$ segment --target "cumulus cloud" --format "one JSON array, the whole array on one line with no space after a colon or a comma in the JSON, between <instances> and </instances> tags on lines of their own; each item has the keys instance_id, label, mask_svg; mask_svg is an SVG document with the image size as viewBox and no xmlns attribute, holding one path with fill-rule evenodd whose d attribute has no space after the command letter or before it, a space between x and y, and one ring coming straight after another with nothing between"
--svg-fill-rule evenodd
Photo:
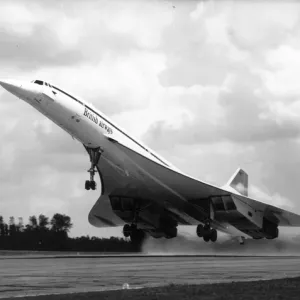
<instances>
[{"instance_id":1,"label":"cumulus cloud","mask_svg":"<svg viewBox=\"0 0 300 300\"><path fill-rule=\"evenodd\" d=\"M158 144L163 147L171 147L175 142L188 145L210 143L217 143L221 141L231 141L237 143L251 143L298 138L300 131L300 118L278 118L277 114L281 112L273 109L271 104L263 98L271 96L265 93L261 95L254 90L263 89L263 84L258 76L242 70L233 74L231 74L231 80L225 81L225 84L219 88L217 92L209 93L202 92L201 86L197 88L193 87L186 90L197 90L191 98L187 92L182 94L181 101L182 113L178 121L183 126L173 126L166 121L158 121L151 126L145 136L146 141L153 145Z\"/></svg>"}]
</instances>

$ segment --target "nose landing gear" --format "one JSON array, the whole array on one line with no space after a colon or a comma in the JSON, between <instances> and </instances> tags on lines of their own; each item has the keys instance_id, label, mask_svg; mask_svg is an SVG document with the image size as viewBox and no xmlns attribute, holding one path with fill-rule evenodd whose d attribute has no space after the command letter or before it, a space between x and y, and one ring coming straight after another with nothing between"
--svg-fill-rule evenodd
<instances>
[{"instance_id":1,"label":"nose landing gear","mask_svg":"<svg viewBox=\"0 0 300 300\"><path fill-rule=\"evenodd\" d=\"M97 171L96 167L100 159L102 152L103 154L103 148L102 150L99 146L98 148L86 148L88 152L90 157L91 165L90 169L88 171L90 174L90 180L86 180L85 183L85 189L87 190L91 190L89 189L95 190L96 188L96 183L94 179L95 174Z\"/></svg>"}]
</instances>

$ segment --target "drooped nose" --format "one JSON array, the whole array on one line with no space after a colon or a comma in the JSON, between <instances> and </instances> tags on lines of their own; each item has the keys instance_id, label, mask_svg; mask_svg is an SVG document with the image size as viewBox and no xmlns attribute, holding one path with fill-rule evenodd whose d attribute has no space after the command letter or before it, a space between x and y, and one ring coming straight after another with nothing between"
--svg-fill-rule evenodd
<instances>
[{"instance_id":1,"label":"drooped nose","mask_svg":"<svg viewBox=\"0 0 300 300\"><path fill-rule=\"evenodd\" d=\"M23 100L27 102L33 104L36 99L36 97L40 97L41 91L42 86L33 83L24 81L14 80L8 79L10 80L4 80L0 79L0 85L5 89L14 95Z\"/></svg>"},{"instance_id":2,"label":"drooped nose","mask_svg":"<svg viewBox=\"0 0 300 300\"><path fill-rule=\"evenodd\" d=\"M5 79L0 79L0 85L5 89L11 93L17 96L20 96L20 94L22 86L22 82L17 80Z\"/></svg>"}]
</instances>

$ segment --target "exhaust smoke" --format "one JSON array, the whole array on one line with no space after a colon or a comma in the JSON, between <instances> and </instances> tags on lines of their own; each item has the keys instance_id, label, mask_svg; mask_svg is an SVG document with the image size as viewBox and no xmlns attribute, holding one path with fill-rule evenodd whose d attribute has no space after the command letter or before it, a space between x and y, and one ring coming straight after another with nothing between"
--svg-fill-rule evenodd
<instances>
[{"instance_id":1,"label":"exhaust smoke","mask_svg":"<svg viewBox=\"0 0 300 300\"><path fill-rule=\"evenodd\" d=\"M300 255L300 236L288 236L286 235L277 239L272 240L262 239L260 240L246 239L244 245L240 245L237 238L225 235L219 236L216 243L209 242L209 243L204 242L202 238L184 233L180 233L175 239L164 239L166 238L157 239L149 237L145 240L142 249L142 253L148 255L232 255L267 256L278 256L280 255L285 256Z\"/></svg>"}]
</instances>

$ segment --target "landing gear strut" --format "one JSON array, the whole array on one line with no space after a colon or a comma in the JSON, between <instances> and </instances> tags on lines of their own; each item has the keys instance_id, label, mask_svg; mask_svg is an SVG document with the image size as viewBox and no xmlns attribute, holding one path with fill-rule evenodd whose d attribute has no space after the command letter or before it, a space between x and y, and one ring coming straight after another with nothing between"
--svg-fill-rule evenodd
<instances>
[{"instance_id":1,"label":"landing gear strut","mask_svg":"<svg viewBox=\"0 0 300 300\"><path fill-rule=\"evenodd\" d=\"M197 233L198 237L202 237L205 242L212 241L212 242L216 242L217 240L217 230L210 227L210 223L206 223L204 226L201 224L200 223L197 227Z\"/></svg>"},{"instance_id":2,"label":"landing gear strut","mask_svg":"<svg viewBox=\"0 0 300 300\"><path fill-rule=\"evenodd\" d=\"M88 152L90 157L91 165L90 169L88 171L90 174L90 180L86 180L85 183L85 189L87 190L91 190L89 189L95 190L96 188L96 183L94 179L95 173L97 172L96 167L100 159L101 155L103 152L103 150L99 147L97 148L86 148Z\"/></svg>"}]
</instances>

